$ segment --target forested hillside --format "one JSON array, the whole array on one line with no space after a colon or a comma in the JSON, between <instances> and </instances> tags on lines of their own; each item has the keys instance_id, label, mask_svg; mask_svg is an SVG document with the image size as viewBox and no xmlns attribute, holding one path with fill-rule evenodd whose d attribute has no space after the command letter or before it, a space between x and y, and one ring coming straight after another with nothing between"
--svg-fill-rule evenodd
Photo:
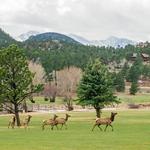
<instances>
[{"instance_id":1,"label":"forested hillside","mask_svg":"<svg viewBox=\"0 0 150 150\"><path fill-rule=\"evenodd\" d=\"M13 39L10 35L6 33L0 28L0 48L9 46L11 44L17 43L17 41Z\"/></svg>"},{"instance_id":2,"label":"forested hillside","mask_svg":"<svg viewBox=\"0 0 150 150\"><path fill-rule=\"evenodd\" d=\"M34 36L28 37L30 38L26 41L40 41L38 42L42 41L46 41L50 40L57 41L62 41L66 43L73 43L78 44L80 43L76 41L68 36L67 36L63 34L52 32L48 32L46 33L42 33Z\"/></svg>"},{"instance_id":3,"label":"forested hillside","mask_svg":"<svg viewBox=\"0 0 150 150\"><path fill-rule=\"evenodd\" d=\"M0 29L1 34L0 35L0 47L6 47L9 45L13 43L17 43L22 48L23 48L25 53L29 60L34 60L32 61L41 63L45 70L47 76L48 76L54 71L60 70L66 67L68 68L72 66L74 66L82 69L83 70L87 64L90 59L100 58L102 62L106 64L111 72L113 72L117 73L123 70L124 74L129 81L130 81L129 77L131 73L130 69L135 69L131 68L132 65L136 64L138 69L139 65L141 69L139 75L139 76L145 78L150 78L150 57L149 59L150 53L150 45L148 42L140 44L136 46L130 45L128 45L124 48L103 47L89 46L82 45L77 42L76 41L61 34L51 33L40 34L36 36L34 36L30 38L24 42L20 43L17 42L7 34L1 30ZM146 57L148 58L143 58Z\"/></svg>"}]
</instances>

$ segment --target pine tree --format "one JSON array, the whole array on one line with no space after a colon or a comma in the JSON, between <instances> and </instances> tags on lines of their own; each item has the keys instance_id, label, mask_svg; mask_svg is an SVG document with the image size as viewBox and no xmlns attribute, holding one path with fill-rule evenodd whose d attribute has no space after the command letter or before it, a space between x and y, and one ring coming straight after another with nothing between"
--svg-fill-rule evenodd
<instances>
[{"instance_id":1,"label":"pine tree","mask_svg":"<svg viewBox=\"0 0 150 150\"><path fill-rule=\"evenodd\" d=\"M118 92L124 92L125 90L125 83L124 79L125 81L124 76L122 72L118 72L120 73L116 74L114 84L117 91Z\"/></svg>"},{"instance_id":2,"label":"pine tree","mask_svg":"<svg viewBox=\"0 0 150 150\"><path fill-rule=\"evenodd\" d=\"M33 81L34 74L29 71L28 64L26 58L21 50L15 45L12 45L7 48L3 49L0 50L0 102L5 108L6 109L12 113L14 113L16 117L18 127L20 125L19 112L19 107L26 99L31 98L33 93L36 93L42 90L43 86L41 84L35 85L32 84L32 79ZM31 101L33 101L32 98Z\"/></svg>"},{"instance_id":3,"label":"pine tree","mask_svg":"<svg viewBox=\"0 0 150 150\"><path fill-rule=\"evenodd\" d=\"M138 83L136 82L132 82L130 90L130 94L133 95L135 95L138 91Z\"/></svg>"},{"instance_id":4,"label":"pine tree","mask_svg":"<svg viewBox=\"0 0 150 150\"><path fill-rule=\"evenodd\" d=\"M102 107L103 109L105 105L108 105L113 103L113 102L117 103L118 102L117 97L113 95L112 81L109 73L106 67L97 59L94 61L90 61L90 62L85 69L85 70L78 86L77 92L79 100L79 104L84 105L91 105L95 108L97 117L100 117Z\"/></svg>"}]
</instances>

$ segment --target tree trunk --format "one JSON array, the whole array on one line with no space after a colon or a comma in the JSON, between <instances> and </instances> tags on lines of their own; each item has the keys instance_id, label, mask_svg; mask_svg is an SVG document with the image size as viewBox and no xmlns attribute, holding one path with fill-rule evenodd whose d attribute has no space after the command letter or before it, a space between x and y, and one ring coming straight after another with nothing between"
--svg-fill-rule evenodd
<instances>
[{"instance_id":1,"label":"tree trunk","mask_svg":"<svg viewBox=\"0 0 150 150\"><path fill-rule=\"evenodd\" d=\"M23 108L24 112L28 112L26 101L25 99L23 103Z\"/></svg>"},{"instance_id":2,"label":"tree trunk","mask_svg":"<svg viewBox=\"0 0 150 150\"><path fill-rule=\"evenodd\" d=\"M56 94L52 95L50 98L50 102L55 102L56 98Z\"/></svg>"},{"instance_id":3,"label":"tree trunk","mask_svg":"<svg viewBox=\"0 0 150 150\"><path fill-rule=\"evenodd\" d=\"M21 124L20 123L19 112L18 108L18 104L14 104L15 114L17 124L18 128Z\"/></svg>"},{"instance_id":4,"label":"tree trunk","mask_svg":"<svg viewBox=\"0 0 150 150\"><path fill-rule=\"evenodd\" d=\"M54 74L55 85L57 88L57 76L56 71L55 69Z\"/></svg>"},{"instance_id":5,"label":"tree trunk","mask_svg":"<svg viewBox=\"0 0 150 150\"><path fill-rule=\"evenodd\" d=\"M96 115L99 119L101 116L101 111L100 107L95 108L96 110Z\"/></svg>"}]
</instances>

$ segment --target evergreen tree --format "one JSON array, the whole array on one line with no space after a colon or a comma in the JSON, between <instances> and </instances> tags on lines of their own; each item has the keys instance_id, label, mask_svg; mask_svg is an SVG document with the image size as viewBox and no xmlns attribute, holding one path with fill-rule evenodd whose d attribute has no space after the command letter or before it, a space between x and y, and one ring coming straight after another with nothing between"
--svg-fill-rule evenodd
<instances>
[{"instance_id":1,"label":"evergreen tree","mask_svg":"<svg viewBox=\"0 0 150 150\"><path fill-rule=\"evenodd\" d=\"M125 83L124 79L125 81L124 76L122 72L118 72L120 73L116 74L114 82L115 87L118 93L119 92L124 92L125 90Z\"/></svg>"},{"instance_id":2,"label":"evergreen tree","mask_svg":"<svg viewBox=\"0 0 150 150\"><path fill-rule=\"evenodd\" d=\"M138 83L136 82L132 82L130 90L130 94L133 95L135 95L137 93L138 89Z\"/></svg>"},{"instance_id":3,"label":"evergreen tree","mask_svg":"<svg viewBox=\"0 0 150 150\"><path fill-rule=\"evenodd\" d=\"M127 79L128 81L133 82L137 82L138 81L140 76L141 76L142 72L143 65L142 64L142 60L139 58L137 58L137 59L133 64L130 69L129 72Z\"/></svg>"},{"instance_id":4,"label":"evergreen tree","mask_svg":"<svg viewBox=\"0 0 150 150\"><path fill-rule=\"evenodd\" d=\"M40 85L34 85L32 84L32 80L34 76L29 70L28 65L26 58L21 50L15 45L12 45L7 48L3 49L0 50L0 102L4 107L5 105L5 109L9 110L10 112L15 114L18 127L20 124L19 111L19 107L27 98L31 98L33 93L36 93L42 90L43 86L39 84ZM32 98L31 101L33 101Z\"/></svg>"},{"instance_id":5,"label":"evergreen tree","mask_svg":"<svg viewBox=\"0 0 150 150\"><path fill-rule=\"evenodd\" d=\"M95 108L97 117L100 117L101 111L102 107L103 109L105 105L108 105L114 102L116 103L118 102L117 97L113 95L112 86L112 81L110 77L110 75L106 67L97 59L95 61L91 61L87 66L85 69L85 70L78 86L77 92L79 100L79 104L84 105L91 105Z\"/></svg>"}]
</instances>

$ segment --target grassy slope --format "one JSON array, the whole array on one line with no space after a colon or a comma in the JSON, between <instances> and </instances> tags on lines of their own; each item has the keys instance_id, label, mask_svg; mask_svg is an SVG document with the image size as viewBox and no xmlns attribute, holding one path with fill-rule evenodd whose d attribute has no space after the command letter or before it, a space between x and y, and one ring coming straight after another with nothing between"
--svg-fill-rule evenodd
<instances>
[{"instance_id":1,"label":"grassy slope","mask_svg":"<svg viewBox=\"0 0 150 150\"><path fill-rule=\"evenodd\" d=\"M56 131L58 130L51 131L48 126L45 131L41 131L40 125L42 120L51 116L47 114L35 115L33 116L32 121L30 127L27 131L21 128L19 129L17 128L13 130L6 127L9 116L0 116L0 149L5 150L47 150L57 150L55 149L64 150L96 150L94 149L111 150L149 150L150 148L150 111L138 110L132 110L128 111L122 111L118 112L118 115L114 123L114 127L115 131L112 133L109 127L107 132L102 132L98 130L100 129L95 128L95 132L90 132L95 118L95 113L89 112L71 112L72 117L70 119L68 123L68 130L62 130ZM104 112L102 116L108 116L111 112ZM64 114L58 114L60 117L64 116Z\"/></svg>"}]
</instances>

